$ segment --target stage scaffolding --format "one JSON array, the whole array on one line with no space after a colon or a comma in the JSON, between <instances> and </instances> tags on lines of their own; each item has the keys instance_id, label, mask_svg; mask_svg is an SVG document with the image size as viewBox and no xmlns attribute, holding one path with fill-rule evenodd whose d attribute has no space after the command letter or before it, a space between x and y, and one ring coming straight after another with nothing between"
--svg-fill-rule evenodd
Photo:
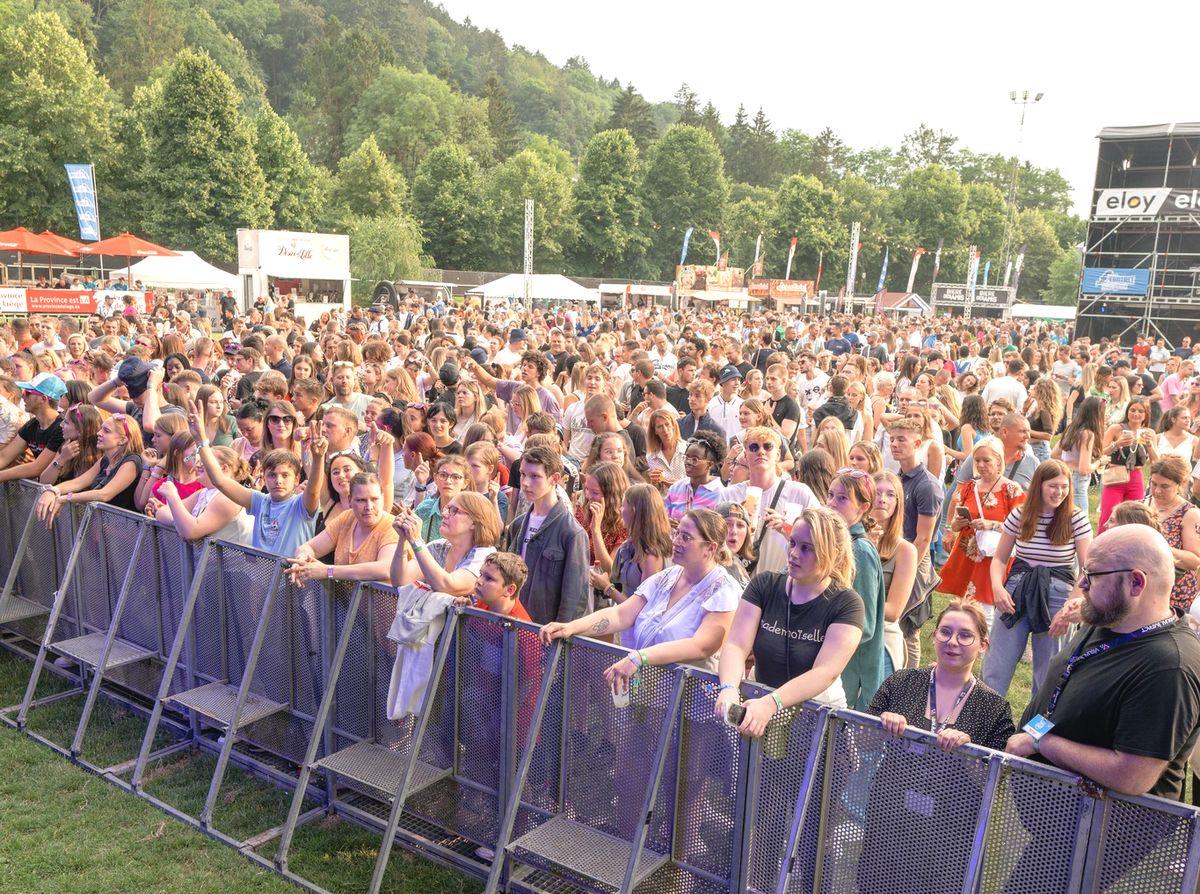
<instances>
[{"instance_id":1,"label":"stage scaffolding","mask_svg":"<svg viewBox=\"0 0 1200 894\"><path fill-rule=\"evenodd\" d=\"M1149 284L1145 294L1087 294L1082 280L1076 322L1076 334L1094 339L1143 335L1164 339L1174 348L1184 336L1200 337L1200 205L1192 201L1192 190L1200 200L1200 122L1108 128L1101 130L1096 176L1084 255L1084 268L1149 271ZM1130 212L1113 190L1135 196L1139 213ZM1159 211L1148 214L1140 197L1156 195Z\"/></svg>"}]
</instances>

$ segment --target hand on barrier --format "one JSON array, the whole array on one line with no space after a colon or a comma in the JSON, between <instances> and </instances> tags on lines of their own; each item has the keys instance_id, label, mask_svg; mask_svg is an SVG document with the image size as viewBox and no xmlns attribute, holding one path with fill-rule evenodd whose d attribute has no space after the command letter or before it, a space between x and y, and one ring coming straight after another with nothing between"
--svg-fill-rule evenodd
<instances>
[{"instance_id":1,"label":"hand on barrier","mask_svg":"<svg viewBox=\"0 0 1200 894\"><path fill-rule=\"evenodd\" d=\"M604 677L613 693L622 694L629 690L631 682L638 672L639 667L630 656L626 656L608 667L604 672Z\"/></svg>"},{"instance_id":2,"label":"hand on barrier","mask_svg":"<svg viewBox=\"0 0 1200 894\"><path fill-rule=\"evenodd\" d=\"M728 688L720 691L716 700L714 707L714 716L718 721L726 722L728 707L740 703L740 693L737 688Z\"/></svg>"},{"instance_id":3,"label":"hand on barrier","mask_svg":"<svg viewBox=\"0 0 1200 894\"><path fill-rule=\"evenodd\" d=\"M56 505L59 499L58 495L55 492L47 490L40 495L36 503L34 508L37 520L48 526L52 523L54 515L56 515L58 510Z\"/></svg>"},{"instance_id":4,"label":"hand on barrier","mask_svg":"<svg viewBox=\"0 0 1200 894\"><path fill-rule=\"evenodd\" d=\"M1028 734L1021 731L1010 736L1006 744L1005 751L1016 756L1028 758L1035 753L1033 738Z\"/></svg>"},{"instance_id":5,"label":"hand on barrier","mask_svg":"<svg viewBox=\"0 0 1200 894\"><path fill-rule=\"evenodd\" d=\"M937 744L942 750L951 751L970 742L970 737L963 731L951 728L943 728L937 735Z\"/></svg>"},{"instance_id":6,"label":"hand on barrier","mask_svg":"<svg viewBox=\"0 0 1200 894\"><path fill-rule=\"evenodd\" d=\"M292 564L287 573L293 584L299 586L311 581L318 580L326 577L330 566L314 560L301 561L292 559Z\"/></svg>"},{"instance_id":7,"label":"hand on barrier","mask_svg":"<svg viewBox=\"0 0 1200 894\"><path fill-rule=\"evenodd\" d=\"M568 638L567 628L567 624L560 622L550 622L542 627L539 633L539 638L543 644L548 645L558 639Z\"/></svg>"},{"instance_id":8,"label":"hand on barrier","mask_svg":"<svg viewBox=\"0 0 1200 894\"><path fill-rule=\"evenodd\" d=\"M778 709L774 700L768 695L746 701L744 705L746 713L742 723L737 727L740 733L751 738L761 737L768 723L775 715Z\"/></svg>"},{"instance_id":9,"label":"hand on barrier","mask_svg":"<svg viewBox=\"0 0 1200 894\"><path fill-rule=\"evenodd\" d=\"M880 714L880 720L884 729L890 736L902 737L907 728L907 722L905 717L899 713L891 712L884 712Z\"/></svg>"},{"instance_id":10,"label":"hand on barrier","mask_svg":"<svg viewBox=\"0 0 1200 894\"><path fill-rule=\"evenodd\" d=\"M1082 623L1081 611L1085 601L1084 597L1078 596L1067 600L1063 606L1053 617L1048 632L1052 636L1062 636L1068 633L1071 625Z\"/></svg>"}]
</instances>

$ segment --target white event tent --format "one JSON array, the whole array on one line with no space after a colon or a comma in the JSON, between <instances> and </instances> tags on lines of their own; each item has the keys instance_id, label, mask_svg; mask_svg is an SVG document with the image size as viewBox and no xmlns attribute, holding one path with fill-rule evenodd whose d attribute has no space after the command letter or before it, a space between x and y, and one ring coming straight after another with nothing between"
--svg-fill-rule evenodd
<instances>
[{"instance_id":1,"label":"white event tent","mask_svg":"<svg viewBox=\"0 0 1200 894\"><path fill-rule=\"evenodd\" d=\"M126 276L129 283L139 280L148 287L156 287L168 289L188 289L231 290L236 297L240 297L241 285L239 277L210 264L191 251L182 251L173 257L149 257L126 268L113 272L112 276Z\"/></svg>"},{"instance_id":2,"label":"white event tent","mask_svg":"<svg viewBox=\"0 0 1200 894\"><path fill-rule=\"evenodd\" d=\"M534 302L584 302L599 303L599 292L595 289L588 289L567 277L559 274L532 274L531 279L531 297ZM504 300L522 303L525 299L525 276L521 274L510 274L466 291L468 296L481 298L485 302Z\"/></svg>"}]
</instances>

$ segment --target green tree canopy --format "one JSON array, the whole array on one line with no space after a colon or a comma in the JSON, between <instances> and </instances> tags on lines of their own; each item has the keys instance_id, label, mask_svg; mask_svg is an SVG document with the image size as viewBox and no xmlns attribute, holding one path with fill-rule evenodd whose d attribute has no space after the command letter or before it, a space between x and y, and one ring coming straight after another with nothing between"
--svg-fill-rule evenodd
<instances>
[{"instance_id":1,"label":"green tree canopy","mask_svg":"<svg viewBox=\"0 0 1200 894\"><path fill-rule=\"evenodd\" d=\"M573 222L570 215L570 181L532 150L523 150L495 167L487 174L485 190L495 216L496 231L492 240L492 270L521 270L523 265L524 207L526 199L533 199L535 203L533 238L535 270L561 272L565 246L572 241Z\"/></svg>"},{"instance_id":2,"label":"green tree canopy","mask_svg":"<svg viewBox=\"0 0 1200 894\"><path fill-rule=\"evenodd\" d=\"M657 127L654 122L651 106L634 88L631 82L622 93L618 94L613 103L612 111L603 129L608 130L625 129L631 134L639 150L644 152L649 145L657 136Z\"/></svg>"},{"instance_id":3,"label":"green tree canopy","mask_svg":"<svg viewBox=\"0 0 1200 894\"><path fill-rule=\"evenodd\" d=\"M797 174L786 178L780 185L770 221L770 245L787 247L793 236L799 237L792 270L794 276L801 271L815 276L819 258L822 251L828 259L840 242L838 206L840 199L837 193L827 188L815 177ZM786 249L768 259L770 269L782 276L786 263Z\"/></svg>"},{"instance_id":4,"label":"green tree canopy","mask_svg":"<svg viewBox=\"0 0 1200 894\"><path fill-rule=\"evenodd\" d=\"M1079 295L1080 278L1082 269L1082 256L1078 249L1072 247L1062 250L1049 267L1046 287L1042 290L1040 298L1043 303L1068 306L1075 305Z\"/></svg>"},{"instance_id":5,"label":"green tree canopy","mask_svg":"<svg viewBox=\"0 0 1200 894\"><path fill-rule=\"evenodd\" d=\"M345 227L350 219L356 217L390 217L402 214L407 194L407 185L380 149L373 135L368 135L356 150L339 162L329 197L328 219L334 226Z\"/></svg>"},{"instance_id":6,"label":"green tree canopy","mask_svg":"<svg viewBox=\"0 0 1200 894\"><path fill-rule=\"evenodd\" d=\"M595 135L585 147L573 193L573 211L577 236L569 254L573 271L596 276L629 276L640 267L648 242L642 229L643 210L637 191L639 179L639 161L637 147L628 130L605 130Z\"/></svg>"},{"instance_id":7,"label":"green tree canopy","mask_svg":"<svg viewBox=\"0 0 1200 894\"><path fill-rule=\"evenodd\" d=\"M352 289L354 298L359 304L369 301L374 286L378 281L416 278L427 259L422 258L422 237L419 227L412 217L401 212L373 217L353 217L346 223L350 241L351 272L354 279Z\"/></svg>"},{"instance_id":8,"label":"green tree canopy","mask_svg":"<svg viewBox=\"0 0 1200 894\"><path fill-rule=\"evenodd\" d=\"M22 225L35 229L46 227L65 233L75 228L75 217L63 164L90 162L103 166L112 151L111 127L119 111L111 90L93 67L82 44L70 35L56 14L35 12L19 23L0 28L0 219L13 226Z\"/></svg>"},{"instance_id":9,"label":"green tree canopy","mask_svg":"<svg viewBox=\"0 0 1200 894\"><path fill-rule=\"evenodd\" d=\"M673 275L686 229L693 225L701 236L711 229L719 229L724 216L729 190L724 171L723 159L715 140L707 130L687 125L673 125L651 149L647 156L641 194L648 218L651 247L650 264L664 279Z\"/></svg>"},{"instance_id":10,"label":"green tree canopy","mask_svg":"<svg viewBox=\"0 0 1200 894\"><path fill-rule=\"evenodd\" d=\"M284 229L309 230L313 228L322 210L330 183L329 172L312 164L305 154L295 133L269 106L265 106L255 118L255 153L265 175L268 200L274 216L274 226Z\"/></svg>"},{"instance_id":11,"label":"green tree canopy","mask_svg":"<svg viewBox=\"0 0 1200 894\"><path fill-rule=\"evenodd\" d=\"M899 244L909 249L921 246L928 248L936 245L939 239L943 239L947 246L964 246L961 256L952 252L949 258L944 254L943 267L953 269L955 264L961 264L960 274L966 276L965 241L968 223L966 213L967 195L957 173L937 165L931 165L908 173L891 196L891 213L896 223L896 236Z\"/></svg>"},{"instance_id":12,"label":"green tree canopy","mask_svg":"<svg viewBox=\"0 0 1200 894\"><path fill-rule=\"evenodd\" d=\"M426 249L438 266L451 269L470 269L478 265L482 257L481 248L491 230L478 165L460 145L448 143L433 149L418 167L412 186L412 210L424 233Z\"/></svg>"},{"instance_id":13,"label":"green tree canopy","mask_svg":"<svg viewBox=\"0 0 1200 894\"><path fill-rule=\"evenodd\" d=\"M255 154L253 130L238 109L239 97L230 78L206 54L186 49L180 53L163 80L161 101L156 104L146 126L149 140L144 174L148 190L143 203L145 226L151 237L171 244L192 246L203 256L231 262L236 255L235 234L237 227L263 227L273 222L264 176Z\"/></svg>"}]
</instances>

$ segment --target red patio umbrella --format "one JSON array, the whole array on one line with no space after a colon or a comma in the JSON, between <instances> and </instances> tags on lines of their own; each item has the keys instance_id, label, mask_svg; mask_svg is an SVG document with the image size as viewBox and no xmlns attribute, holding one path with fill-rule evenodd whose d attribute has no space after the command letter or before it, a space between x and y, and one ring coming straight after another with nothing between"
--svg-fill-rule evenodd
<instances>
[{"instance_id":1,"label":"red patio umbrella","mask_svg":"<svg viewBox=\"0 0 1200 894\"><path fill-rule=\"evenodd\" d=\"M63 246L40 235L34 233L23 227L19 227L11 230L0 232L0 250L13 251L17 252L18 268L18 280L23 279L23 254L30 253L69 257L74 255L74 251L67 251Z\"/></svg>"},{"instance_id":2,"label":"red patio umbrella","mask_svg":"<svg viewBox=\"0 0 1200 894\"><path fill-rule=\"evenodd\" d=\"M77 257L79 250L85 245L67 237L56 234L48 230L42 232L38 235L45 239L58 245L62 248L65 254L64 256ZM50 270L50 278L53 279L53 266L51 261Z\"/></svg>"},{"instance_id":3,"label":"red patio umbrella","mask_svg":"<svg viewBox=\"0 0 1200 894\"><path fill-rule=\"evenodd\" d=\"M79 250L80 257L87 254L106 256L124 257L127 262L126 267L131 266L131 257L142 257L163 256L167 257L178 256L176 252L148 241L129 233L123 234L93 243L83 245ZM103 266L101 262L101 271L103 274Z\"/></svg>"}]
</instances>

